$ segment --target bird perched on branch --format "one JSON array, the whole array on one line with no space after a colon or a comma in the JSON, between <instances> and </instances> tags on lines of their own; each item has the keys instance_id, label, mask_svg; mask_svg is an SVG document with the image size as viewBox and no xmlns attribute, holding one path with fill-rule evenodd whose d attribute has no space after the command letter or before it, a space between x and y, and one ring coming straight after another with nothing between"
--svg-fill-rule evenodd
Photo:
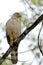
<instances>
[{"instance_id":1,"label":"bird perched on branch","mask_svg":"<svg viewBox=\"0 0 43 65\"><path fill-rule=\"evenodd\" d=\"M6 26L6 34L7 40L9 45L12 45L15 40L20 36L21 32L21 23L19 19L21 16L21 14L17 12L13 14L11 18L7 21ZM11 59L13 64L16 64L18 60L18 47L16 50L12 50L11 53Z\"/></svg>"}]
</instances>

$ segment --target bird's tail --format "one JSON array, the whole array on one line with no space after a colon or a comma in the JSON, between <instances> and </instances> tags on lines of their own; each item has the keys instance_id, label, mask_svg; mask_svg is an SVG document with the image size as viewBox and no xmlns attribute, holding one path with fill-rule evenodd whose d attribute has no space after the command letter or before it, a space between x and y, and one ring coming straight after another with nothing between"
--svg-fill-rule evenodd
<instances>
[{"instance_id":1,"label":"bird's tail","mask_svg":"<svg viewBox=\"0 0 43 65\"><path fill-rule=\"evenodd\" d=\"M18 52L14 50L12 50L11 54L11 58L12 64L16 64L18 60Z\"/></svg>"}]
</instances>

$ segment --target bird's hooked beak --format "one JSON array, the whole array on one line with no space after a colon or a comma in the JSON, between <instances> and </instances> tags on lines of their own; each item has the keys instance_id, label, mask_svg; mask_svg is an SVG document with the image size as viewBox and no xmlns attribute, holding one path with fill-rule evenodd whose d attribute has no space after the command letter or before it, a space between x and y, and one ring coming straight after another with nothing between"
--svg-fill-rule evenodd
<instances>
[{"instance_id":1,"label":"bird's hooked beak","mask_svg":"<svg viewBox=\"0 0 43 65\"><path fill-rule=\"evenodd\" d=\"M14 15L18 18L21 18L23 16L21 14L16 12Z\"/></svg>"}]
</instances>

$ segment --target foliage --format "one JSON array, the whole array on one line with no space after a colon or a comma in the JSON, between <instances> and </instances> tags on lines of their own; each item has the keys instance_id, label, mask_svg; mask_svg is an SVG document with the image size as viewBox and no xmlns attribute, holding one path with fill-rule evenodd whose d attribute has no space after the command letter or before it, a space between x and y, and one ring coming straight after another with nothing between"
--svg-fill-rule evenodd
<instances>
[{"instance_id":1,"label":"foliage","mask_svg":"<svg viewBox=\"0 0 43 65\"><path fill-rule=\"evenodd\" d=\"M1 64L4 65L12 65L11 61L7 60L6 60Z\"/></svg>"},{"instance_id":2,"label":"foliage","mask_svg":"<svg viewBox=\"0 0 43 65\"><path fill-rule=\"evenodd\" d=\"M40 58L40 53L36 53L36 57L39 58Z\"/></svg>"},{"instance_id":3,"label":"foliage","mask_svg":"<svg viewBox=\"0 0 43 65\"><path fill-rule=\"evenodd\" d=\"M41 0L31 0L32 3L40 6L43 5L42 3L43 1Z\"/></svg>"},{"instance_id":4,"label":"foliage","mask_svg":"<svg viewBox=\"0 0 43 65\"><path fill-rule=\"evenodd\" d=\"M21 64L24 65L24 63Z\"/></svg>"}]
</instances>

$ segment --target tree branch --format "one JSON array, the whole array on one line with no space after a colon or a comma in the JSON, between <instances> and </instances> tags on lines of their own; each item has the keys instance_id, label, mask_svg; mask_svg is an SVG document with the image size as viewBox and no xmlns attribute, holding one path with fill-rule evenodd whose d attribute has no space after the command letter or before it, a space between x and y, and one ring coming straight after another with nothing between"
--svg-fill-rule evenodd
<instances>
[{"instance_id":1,"label":"tree branch","mask_svg":"<svg viewBox=\"0 0 43 65\"><path fill-rule=\"evenodd\" d=\"M14 41L12 46L10 46L8 50L6 52L0 59L0 65L2 64L2 63L6 58L12 50L13 48L15 51L18 46L21 40L23 40L28 33L33 29L35 28L33 27L36 27L43 19L43 14L34 22L36 23L34 23L21 34L16 41Z\"/></svg>"},{"instance_id":2,"label":"tree branch","mask_svg":"<svg viewBox=\"0 0 43 65\"><path fill-rule=\"evenodd\" d=\"M43 25L43 21L42 24L38 35L38 46L42 55L43 55L43 50L42 52L41 45L39 43L40 43L39 40L40 35Z\"/></svg>"}]
</instances>

